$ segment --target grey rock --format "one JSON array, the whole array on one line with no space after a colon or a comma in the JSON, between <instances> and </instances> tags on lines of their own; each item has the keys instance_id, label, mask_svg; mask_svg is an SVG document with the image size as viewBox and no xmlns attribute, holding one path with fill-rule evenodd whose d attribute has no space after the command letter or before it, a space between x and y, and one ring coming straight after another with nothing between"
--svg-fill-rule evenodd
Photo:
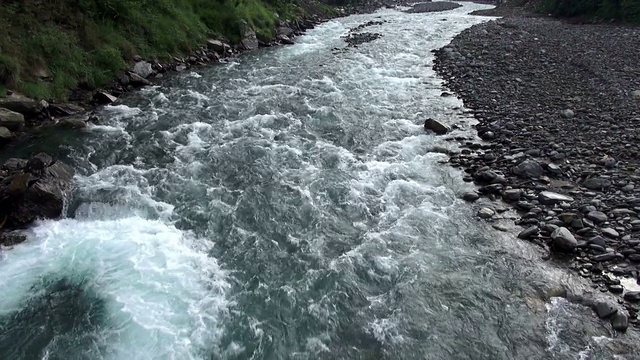
<instances>
[{"instance_id":1,"label":"grey rock","mask_svg":"<svg viewBox=\"0 0 640 360\"><path fill-rule=\"evenodd\" d=\"M18 244L23 242L27 240L27 236L23 233L19 231L3 231L1 232L0 233L0 245L6 246L10 246Z\"/></svg>"},{"instance_id":2,"label":"grey rock","mask_svg":"<svg viewBox=\"0 0 640 360\"><path fill-rule=\"evenodd\" d=\"M74 173L72 168L60 161L54 162L47 154L38 154L28 161L25 167L25 172L18 172L11 176L9 184L3 191L5 195L0 201L0 209L11 209L7 215L6 226L17 227L24 226L39 218L56 218L61 215L65 205L65 198L71 187L71 183Z\"/></svg>"},{"instance_id":3,"label":"grey rock","mask_svg":"<svg viewBox=\"0 0 640 360\"><path fill-rule=\"evenodd\" d=\"M136 73L130 73L129 76L130 84L134 86L139 87L151 85L151 82L145 78Z\"/></svg>"},{"instance_id":4,"label":"grey rock","mask_svg":"<svg viewBox=\"0 0 640 360\"><path fill-rule=\"evenodd\" d=\"M632 98L636 99L640 99L640 90L634 90L633 92L632 90L630 94Z\"/></svg>"},{"instance_id":5,"label":"grey rock","mask_svg":"<svg viewBox=\"0 0 640 360\"><path fill-rule=\"evenodd\" d=\"M3 126L0 126L0 145L8 143L12 141L13 140L13 136L10 130Z\"/></svg>"},{"instance_id":6,"label":"grey rock","mask_svg":"<svg viewBox=\"0 0 640 360\"><path fill-rule=\"evenodd\" d=\"M468 202L474 202L480 198L480 196L477 192L473 191L470 191L463 194L462 199Z\"/></svg>"},{"instance_id":7,"label":"grey rock","mask_svg":"<svg viewBox=\"0 0 640 360\"><path fill-rule=\"evenodd\" d=\"M520 189L511 189L503 191L503 198L508 201L519 201L522 195L522 190Z\"/></svg>"},{"instance_id":8,"label":"grey rock","mask_svg":"<svg viewBox=\"0 0 640 360\"><path fill-rule=\"evenodd\" d=\"M70 103L66 103L64 104L55 104L49 106L49 113L53 116L57 116L59 117L75 115L85 111L83 107Z\"/></svg>"},{"instance_id":9,"label":"grey rock","mask_svg":"<svg viewBox=\"0 0 640 360\"><path fill-rule=\"evenodd\" d=\"M621 294L624 290L623 286L618 284L611 284L613 285L608 285L608 287L607 287L610 292L616 294Z\"/></svg>"},{"instance_id":10,"label":"grey rock","mask_svg":"<svg viewBox=\"0 0 640 360\"><path fill-rule=\"evenodd\" d=\"M207 42L207 47L211 50L215 51L217 53L223 55L228 51L230 50L230 46L227 44L219 40L209 39Z\"/></svg>"},{"instance_id":11,"label":"grey rock","mask_svg":"<svg viewBox=\"0 0 640 360\"><path fill-rule=\"evenodd\" d=\"M495 216L495 211L489 208L483 208L478 211L478 216L481 218L486 219L491 218L494 214Z\"/></svg>"},{"instance_id":12,"label":"grey rock","mask_svg":"<svg viewBox=\"0 0 640 360\"><path fill-rule=\"evenodd\" d=\"M609 261L614 259L616 258L616 254L612 252L611 252L609 253L608 253L597 255L593 257L593 260L599 262Z\"/></svg>"},{"instance_id":13,"label":"grey rock","mask_svg":"<svg viewBox=\"0 0 640 360\"><path fill-rule=\"evenodd\" d=\"M118 100L117 99L116 97L106 92L97 92L93 97L93 101L97 103L98 104L109 104L113 103Z\"/></svg>"},{"instance_id":14,"label":"grey rock","mask_svg":"<svg viewBox=\"0 0 640 360\"><path fill-rule=\"evenodd\" d=\"M56 124L59 127L73 129L78 129L86 127L86 121L84 117L80 116L69 116L71 117L66 117L59 120Z\"/></svg>"},{"instance_id":15,"label":"grey rock","mask_svg":"<svg viewBox=\"0 0 640 360\"><path fill-rule=\"evenodd\" d=\"M145 79L151 75L154 71L151 64L145 61L139 61L134 64L134 65L132 69L132 73L136 74Z\"/></svg>"},{"instance_id":16,"label":"grey rock","mask_svg":"<svg viewBox=\"0 0 640 360\"><path fill-rule=\"evenodd\" d=\"M257 39L255 31L245 22L243 20L243 26L242 24L243 29L242 34L243 32L241 43L246 50L254 50L259 47L259 43Z\"/></svg>"},{"instance_id":17,"label":"grey rock","mask_svg":"<svg viewBox=\"0 0 640 360\"><path fill-rule=\"evenodd\" d=\"M586 216L587 218L597 222L600 223L607 221L608 219L607 215L602 212L598 211L590 211Z\"/></svg>"},{"instance_id":18,"label":"grey rock","mask_svg":"<svg viewBox=\"0 0 640 360\"><path fill-rule=\"evenodd\" d=\"M279 35L283 35L289 37L293 35L294 34L294 30L286 26L280 26L276 28L276 34Z\"/></svg>"},{"instance_id":19,"label":"grey rock","mask_svg":"<svg viewBox=\"0 0 640 360\"><path fill-rule=\"evenodd\" d=\"M571 197L564 195L548 191L543 191L539 194L538 199L542 204L547 205L553 205L562 202L566 202L570 203L574 201L575 200Z\"/></svg>"},{"instance_id":20,"label":"grey rock","mask_svg":"<svg viewBox=\"0 0 640 360\"><path fill-rule=\"evenodd\" d=\"M0 108L4 108L12 111L20 113L28 117L32 117L38 115L43 110L41 104L37 101L17 93L14 93L10 95L5 97L4 98L0 97Z\"/></svg>"},{"instance_id":21,"label":"grey rock","mask_svg":"<svg viewBox=\"0 0 640 360\"><path fill-rule=\"evenodd\" d=\"M551 238L553 241L554 246L558 249L562 251L571 251L575 249L578 244L575 238L567 228L563 227L559 227L551 234Z\"/></svg>"},{"instance_id":22,"label":"grey rock","mask_svg":"<svg viewBox=\"0 0 640 360\"><path fill-rule=\"evenodd\" d=\"M528 239L538 234L539 233L539 229L538 226L532 226L524 230L518 234L518 238L523 239Z\"/></svg>"},{"instance_id":23,"label":"grey rock","mask_svg":"<svg viewBox=\"0 0 640 360\"><path fill-rule=\"evenodd\" d=\"M594 304L593 308L599 318L603 319L607 318L612 315L618 311L616 307L606 302L602 301L599 301Z\"/></svg>"},{"instance_id":24,"label":"grey rock","mask_svg":"<svg viewBox=\"0 0 640 360\"><path fill-rule=\"evenodd\" d=\"M640 291L629 291L625 293L623 297L625 301L626 300L632 302L636 302L640 301Z\"/></svg>"},{"instance_id":25,"label":"grey rock","mask_svg":"<svg viewBox=\"0 0 640 360\"><path fill-rule=\"evenodd\" d=\"M629 323L627 315L620 311L617 311L612 317L610 321L611 324L613 329L620 332L624 332L628 329Z\"/></svg>"},{"instance_id":26,"label":"grey rock","mask_svg":"<svg viewBox=\"0 0 640 360\"><path fill-rule=\"evenodd\" d=\"M25 119L23 114L4 108L0 108L0 125L12 131L19 131L23 127L25 123Z\"/></svg>"},{"instance_id":27,"label":"grey rock","mask_svg":"<svg viewBox=\"0 0 640 360\"><path fill-rule=\"evenodd\" d=\"M560 112L560 114L563 118L568 119L573 118L575 115L574 111L570 109L565 109Z\"/></svg>"},{"instance_id":28,"label":"grey rock","mask_svg":"<svg viewBox=\"0 0 640 360\"><path fill-rule=\"evenodd\" d=\"M512 171L514 174L522 178L537 178L543 175L544 171L542 167L536 162L532 160L525 160L513 168Z\"/></svg>"},{"instance_id":29,"label":"grey rock","mask_svg":"<svg viewBox=\"0 0 640 360\"><path fill-rule=\"evenodd\" d=\"M593 190L603 190L611 186L611 181L607 179L600 177L595 177L585 180L582 184L582 186L588 189Z\"/></svg>"},{"instance_id":30,"label":"grey rock","mask_svg":"<svg viewBox=\"0 0 640 360\"><path fill-rule=\"evenodd\" d=\"M451 129L449 126L441 122L431 118L427 118L425 121L424 126L426 130L430 130L439 135L443 135L448 133Z\"/></svg>"},{"instance_id":31,"label":"grey rock","mask_svg":"<svg viewBox=\"0 0 640 360\"><path fill-rule=\"evenodd\" d=\"M603 235L604 235L611 238L617 238L619 237L619 233L615 230L611 228L605 228L601 229Z\"/></svg>"},{"instance_id":32,"label":"grey rock","mask_svg":"<svg viewBox=\"0 0 640 360\"><path fill-rule=\"evenodd\" d=\"M603 237L599 236L595 236L589 239L589 241L590 244L595 244L600 246L604 248L605 246L606 248L606 241Z\"/></svg>"},{"instance_id":33,"label":"grey rock","mask_svg":"<svg viewBox=\"0 0 640 360\"><path fill-rule=\"evenodd\" d=\"M287 45L293 45L294 43L294 41L292 39L285 35L279 34L281 35L277 35L276 39L279 43Z\"/></svg>"}]
</instances>

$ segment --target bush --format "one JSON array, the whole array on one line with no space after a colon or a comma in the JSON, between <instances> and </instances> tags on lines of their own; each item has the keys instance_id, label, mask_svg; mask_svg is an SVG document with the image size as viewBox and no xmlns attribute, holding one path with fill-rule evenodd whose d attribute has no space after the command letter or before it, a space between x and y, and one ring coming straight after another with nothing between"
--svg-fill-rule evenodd
<instances>
[{"instance_id":1,"label":"bush","mask_svg":"<svg viewBox=\"0 0 640 360\"><path fill-rule=\"evenodd\" d=\"M0 54L0 85L11 87L16 86L19 81L19 76L20 68L18 63L13 59L6 55Z\"/></svg>"}]
</instances>

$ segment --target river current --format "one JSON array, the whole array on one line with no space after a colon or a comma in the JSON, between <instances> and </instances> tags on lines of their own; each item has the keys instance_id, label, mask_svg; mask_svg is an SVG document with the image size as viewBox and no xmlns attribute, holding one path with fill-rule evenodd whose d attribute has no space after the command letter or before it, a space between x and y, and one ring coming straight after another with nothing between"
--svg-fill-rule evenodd
<instances>
[{"instance_id":1,"label":"river current","mask_svg":"<svg viewBox=\"0 0 640 360\"><path fill-rule=\"evenodd\" d=\"M425 132L422 125L427 116L458 125L457 135L472 136L473 119L466 117L460 99L440 96L445 89L433 70L433 50L443 46L464 29L488 19L467 14L487 6L467 3L462 8L440 13L410 14L390 9L332 20L296 39L296 45L262 49L222 64L176 74L99 111L100 123L78 133L54 132L12 154L16 156L46 150L77 168L74 191L64 219L39 222L30 229L27 242L0 251L0 359L570 359L638 359L637 333L615 334L587 308L545 295L556 286L587 288L586 284L560 267L543 262L539 250L474 218L474 210L458 198L469 188L458 171L440 163L447 158L433 147L455 148L455 144ZM383 37L357 47L348 47L342 38L350 29L372 20L387 22L362 30L381 33Z\"/></svg>"}]
</instances>

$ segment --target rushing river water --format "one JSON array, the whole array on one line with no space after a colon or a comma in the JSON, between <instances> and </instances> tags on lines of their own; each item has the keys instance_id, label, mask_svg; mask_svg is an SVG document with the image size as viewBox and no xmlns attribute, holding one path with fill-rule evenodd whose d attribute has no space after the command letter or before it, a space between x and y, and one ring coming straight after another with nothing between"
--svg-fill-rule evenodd
<instances>
[{"instance_id":1,"label":"rushing river water","mask_svg":"<svg viewBox=\"0 0 640 360\"><path fill-rule=\"evenodd\" d=\"M55 133L22 149L24 153L45 150L64 159L79 169L67 219L40 222L29 231L29 241L0 252L0 359L569 359L638 358L638 339L636 333L615 334L587 308L543 295L558 283L583 288L584 284L566 271L542 262L538 250L475 219L472 209L457 197L470 186L462 182L460 172L438 163L447 157L430 151L434 146L455 146L422 130L425 116L461 123L464 133L473 120L464 118L459 99L441 97L442 83L432 70L433 50L445 45L464 28L489 19L465 15L483 5L465 4L463 8L442 13L410 14L388 10L329 21L297 39L293 46L264 49L224 64L179 74L100 111L102 123L80 133ZM357 25L380 18L388 22L364 30L383 34L382 38L348 50L340 37Z\"/></svg>"}]
</instances>

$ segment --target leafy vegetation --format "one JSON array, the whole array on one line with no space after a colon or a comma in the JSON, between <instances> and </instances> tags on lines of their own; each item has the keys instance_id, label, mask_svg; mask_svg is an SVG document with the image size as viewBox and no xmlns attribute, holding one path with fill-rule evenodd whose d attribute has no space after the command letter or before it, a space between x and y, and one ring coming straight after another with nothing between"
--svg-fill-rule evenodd
<instances>
[{"instance_id":1,"label":"leafy vegetation","mask_svg":"<svg viewBox=\"0 0 640 360\"><path fill-rule=\"evenodd\" d=\"M243 26L251 26L261 40L271 40L275 37L274 28L280 20L293 19L302 15L303 11L294 0L63 0L49 1L27 0L0 0L0 83L0 91L4 88L15 89L29 96L45 99L65 99L72 89L79 87L91 89L105 85L127 67L127 62L137 55L162 59L181 53L187 53L202 44L209 37L223 37L234 43L241 41Z\"/></svg>"},{"instance_id":2,"label":"leafy vegetation","mask_svg":"<svg viewBox=\"0 0 640 360\"><path fill-rule=\"evenodd\" d=\"M580 16L595 17L603 19L610 19L638 24L640 25L640 1L636 0L543 0L543 11L552 13L561 16Z\"/></svg>"}]
</instances>

